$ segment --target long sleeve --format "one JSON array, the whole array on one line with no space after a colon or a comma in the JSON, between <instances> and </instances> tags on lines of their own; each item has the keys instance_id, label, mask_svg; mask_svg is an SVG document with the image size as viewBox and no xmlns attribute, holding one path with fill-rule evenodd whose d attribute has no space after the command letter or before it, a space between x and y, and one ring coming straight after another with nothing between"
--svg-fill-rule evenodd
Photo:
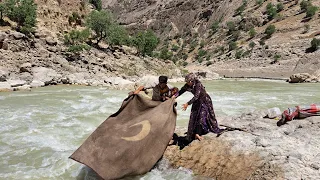
<instances>
[{"instance_id":1,"label":"long sleeve","mask_svg":"<svg viewBox=\"0 0 320 180\"><path fill-rule=\"evenodd\" d=\"M188 105L190 105L194 103L195 101L199 99L201 91L201 83L196 83L194 88L195 88L194 96L188 103Z\"/></svg>"},{"instance_id":2,"label":"long sleeve","mask_svg":"<svg viewBox=\"0 0 320 180\"><path fill-rule=\"evenodd\" d=\"M178 97L183 94L183 93L187 91L187 88L185 84L179 91L178 94L177 98Z\"/></svg>"}]
</instances>

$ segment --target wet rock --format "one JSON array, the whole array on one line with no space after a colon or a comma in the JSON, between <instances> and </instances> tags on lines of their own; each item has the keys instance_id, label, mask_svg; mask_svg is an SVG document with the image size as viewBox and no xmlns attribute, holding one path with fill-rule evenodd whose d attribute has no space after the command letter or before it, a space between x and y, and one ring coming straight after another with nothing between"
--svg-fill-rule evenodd
<instances>
[{"instance_id":1,"label":"wet rock","mask_svg":"<svg viewBox=\"0 0 320 180\"><path fill-rule=\"evenodd\" d=\"M315 76L311 75L308 73L297 73L299 74L294 74L290 76L289 81L289 83L296 83L311 82L318 82L318 78Z\"/></svg>"},{"instance_id":2,"label":"wet rock","mask_svg":"<svg viewBox=\"0 0 320 180\"><path fill-rule=\"evenodd\" d=\"M21 86L18 86L13 88L13 91L20 91L31 90L31 86L29 85L25 85Z\"/></svg>"},{"instance_id":3,"label":"wet rock","mask_svg":"<svg viewBox=\"0 0 320 180\"><path fill-rule=\"evenodd\" d=\"M6 91L11 90L11 85L7 82L0 82L0 91Z\"/></svg>"},{"instance_id":4,"label":"wet rock","mask_svg":"<svg viewBox=\"0 0 320 180\"><path fill-rule=\"evenodd\" d=\"M7 82L9 83L11 87L15 87L22 86L26 84L26 81L22 80L8 80Z\"/></svg>"},{"instance_id":5,"label":"wet rock","mask_svg":"<svg viewBox=\"0 0 320 180\"><path fill-rule=\"evenodd\" d=\"M33 67L32 70L34 78L32 79L37 81L44 82L46 86L47 85L54 83L54 79L58 79L59 77L59 76L55 70L49 68L41 67Z\"/></svg>"},{"instance_id":6,"label":"wet rock","mask_svg":"<svg viewBox=\"0 0 320 180\"><path fill-rule=\"evenodd\" d=\"M33 80L30 84L30 85L32 88L41 87L45 86L45 83L41 81L35 80Z\"/></svg>"}]
</instances>

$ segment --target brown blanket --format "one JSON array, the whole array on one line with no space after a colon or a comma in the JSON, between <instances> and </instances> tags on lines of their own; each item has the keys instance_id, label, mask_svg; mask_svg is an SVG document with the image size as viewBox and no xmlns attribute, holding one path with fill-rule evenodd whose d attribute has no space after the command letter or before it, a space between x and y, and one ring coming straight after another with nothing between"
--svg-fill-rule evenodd
<instances>
[{"instance_id":1,"label":"brown blanket","mask_svg":"<svg viewBox=\"0 0 320 180\"><path fill-rule=\"evenodd\" d=\"M151 170L156 163L162 156L174 132L177 114L174 105L174 100L170 99L164 102L152 101L139 95L135 95L129 97L123 101L122 105L119 110L104 121L70 157L72 159L88 166L93 169L96 173L104 179L116 179L128 176L143 174Z\"/></svg>"}]
</instances>

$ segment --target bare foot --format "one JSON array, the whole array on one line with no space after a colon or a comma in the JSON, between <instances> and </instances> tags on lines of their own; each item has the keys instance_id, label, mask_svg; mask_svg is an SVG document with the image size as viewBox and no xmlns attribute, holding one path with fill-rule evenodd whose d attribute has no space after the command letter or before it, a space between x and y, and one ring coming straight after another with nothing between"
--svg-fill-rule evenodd
<instances>
[{"instance_id":1,"label":"bare foot","mask_svg":"<svg viewBox=\"0 0 320 180\"><path fill-rule=\"evenodd\" d=\"M203 140L203 137L198 134L195 135L196 139L198 139L199 141Z\"/></svg>"}]
</instances>

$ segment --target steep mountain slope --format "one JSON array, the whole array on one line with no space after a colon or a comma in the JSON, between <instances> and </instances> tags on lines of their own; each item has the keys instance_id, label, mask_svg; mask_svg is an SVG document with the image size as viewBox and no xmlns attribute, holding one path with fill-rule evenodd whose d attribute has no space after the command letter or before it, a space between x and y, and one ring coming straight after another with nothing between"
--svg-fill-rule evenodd
<instances>
[{"instance_id":1,"label":"steep mountain slope","mask_svg":"<svg viewBox=\"0 0 320 180\"><path fill-rule=\"evenodd\" d=\"M109 9L116 14L120 23L127 26L127 28L133 31L149 28L154 30L163 41L159 50L163 49L167 49L172 52L171 59L183 65L187 65L187 69L192 70L202 69L207 66L210 70L218 72L222 75L228 76L273 77L287 77L291 74L299 72L305 72L312 73L320 68L320 64L318 59L319 51L312 52L308 52L312 38L319 37L320 28L319 24L320 20L318 12L310 19L306 17L306 13L301 10L300 5L302 1L284 0L272 1L268 0L261 3L255 0L247 0L243 9L239 9L244 2L233 0L211 0L203 1L189 0L185 1L179 0L164 1L158 0L145 0L141 1L135 0L129 1L114 0L110 1L103 1L105 8ZM272 3L276 9L280 3L282 8L277 10L277 15L270 19L267 10L268 3ZM275 26L276 31L270 38L265 38L265 30L270 24ZM238 45L234 50L230 50L229 46L230 42L234 42ZM320 0L313 0L312 5L320 7ZM256 34L250 38L249 32L254 27ZM234 30L230 32L229 22L233 22L234 26Z\"/></svg>"}]
</instances>

